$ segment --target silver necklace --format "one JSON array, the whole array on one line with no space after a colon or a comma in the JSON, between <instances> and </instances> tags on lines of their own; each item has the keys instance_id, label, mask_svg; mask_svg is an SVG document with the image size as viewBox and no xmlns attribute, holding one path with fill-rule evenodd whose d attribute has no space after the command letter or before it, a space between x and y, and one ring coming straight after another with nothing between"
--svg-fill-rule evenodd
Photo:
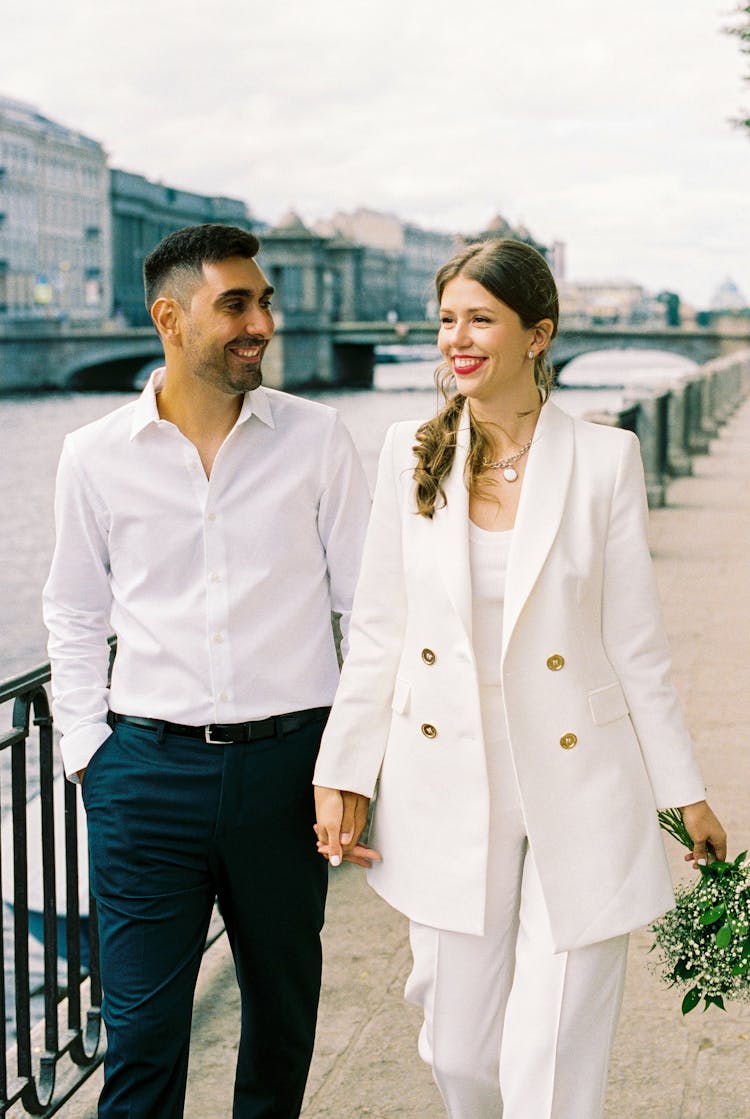
<instances>
[{"instance_id":1,"label":"silver necklace","mask_svg":"<svg viewBox=\"0 0 750 1119\"><path fill-rule=\"evenodd\" d=\"M487 469L502 469L504 479L509 482L515 482L518 477L518 473L513 464L523 457L529 450L532 444L532 440L529 440L518 452L505 458L493 461L483 460L483 466Z\"/></svg>"}]
</instances>

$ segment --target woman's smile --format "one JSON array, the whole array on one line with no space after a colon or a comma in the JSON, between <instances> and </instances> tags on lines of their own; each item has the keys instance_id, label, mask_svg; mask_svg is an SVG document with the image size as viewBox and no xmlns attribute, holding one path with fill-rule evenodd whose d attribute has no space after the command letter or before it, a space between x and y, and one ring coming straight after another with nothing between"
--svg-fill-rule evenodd
<instances>
[{"instance_id":1,"label":"woman's smile","mask_svg":"<svg viewBox=\"0 0 750 1119\"><path fill-rule=\"evenodd\" d=\"M452 355L451 362L454 374L458 376L466 376L476 372L487 359L486 357L471 355Z\"/></svg>"}]
</instances>

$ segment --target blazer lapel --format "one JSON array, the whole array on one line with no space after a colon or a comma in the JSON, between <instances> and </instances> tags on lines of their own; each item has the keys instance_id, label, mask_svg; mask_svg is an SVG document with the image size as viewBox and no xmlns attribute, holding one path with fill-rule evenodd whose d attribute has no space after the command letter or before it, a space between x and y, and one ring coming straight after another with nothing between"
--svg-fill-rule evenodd
<instances>
[{"instance_id":1,"label":"blazer lapel","mask_svg":"<svg viewBox=\"0 0 750 1119\"><path fill-rule=\"evenodd\" d=\"M526 468L513 534L507 574L503 622L503 657L507 650L509 642L524 605L535 584L558 531L572 472L574 452L573 420L548 400L541 410Z\"/></svg>"},{"instance_id":2,"label":"blazer lapel","mask_svg":"<svg viewBox=\"0 0 750 1119\"><path fill-rule=\"evenodd\" d=\"M468 532L469 510L469 496L464 479L464 469L469 447L470 435L468 407L464 407L457 434L456 450L452 467L443 487L447 502L446 506L436 510L433 520L435 534L429 533L427 538L435 549L435 558L453 605L467 633L471 636L472 624L471 587Z\"/></svg>"}]
</instances>

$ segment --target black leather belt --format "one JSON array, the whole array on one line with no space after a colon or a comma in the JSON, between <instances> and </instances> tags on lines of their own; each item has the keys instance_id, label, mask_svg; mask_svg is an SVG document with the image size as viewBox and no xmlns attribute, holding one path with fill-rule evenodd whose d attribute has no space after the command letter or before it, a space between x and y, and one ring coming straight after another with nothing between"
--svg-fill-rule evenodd
<instances>
[{"instance_id":1,"label":"black leather belt","mask_svg":"<svg viewBox=\"0 0 750 1119\"><path fill-rule=\"evenodd\" d=\"M108 723L113 727L118 723L155 731L162 736L166 734L203 739L206 743L219 745L235 743L246 743L293 733L310 722L327 717L330 707L319 707L270 717L265 719L234 724L211 724L203 726L194 726L143 717L124 715L110 711L108 715Z\"/></svg>"}]
</instances>

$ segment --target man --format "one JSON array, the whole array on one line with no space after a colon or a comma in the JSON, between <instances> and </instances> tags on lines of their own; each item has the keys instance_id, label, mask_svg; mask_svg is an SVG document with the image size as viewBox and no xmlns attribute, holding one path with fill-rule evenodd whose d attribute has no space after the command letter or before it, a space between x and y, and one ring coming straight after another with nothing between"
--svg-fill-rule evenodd
<instances>
[{"instance_id":1,"label":"man","mask_svg":"<svg viewBox=\"0 0 750 1119\"><path fill-rule=\"evenodd\" d=\"M259 246L254 235L226 225L202 225L166 236L144 263L146 296L166 357L138 399L67 437L61 457L56 496L57 545L44 596L56 713L67 775L80 781L88 819L92 887L97 901L108 1047L98 1115L104 1119L179 1119L183 1110L193 992L212 908L218 897L234 958L243 1001L233 1112L235 1119L293 1119L299 1115L312 1049L320 981L320 940L326 885L325 863L316 853L310 776L338 676L329 611L340 611L345 634L369 506L367 486L350 437L332 408L261 387L263 354L273 334L272 289L254 258ZM109 689L107 635L114 629L118 649Z\"/></svg>"}]
</instances>

